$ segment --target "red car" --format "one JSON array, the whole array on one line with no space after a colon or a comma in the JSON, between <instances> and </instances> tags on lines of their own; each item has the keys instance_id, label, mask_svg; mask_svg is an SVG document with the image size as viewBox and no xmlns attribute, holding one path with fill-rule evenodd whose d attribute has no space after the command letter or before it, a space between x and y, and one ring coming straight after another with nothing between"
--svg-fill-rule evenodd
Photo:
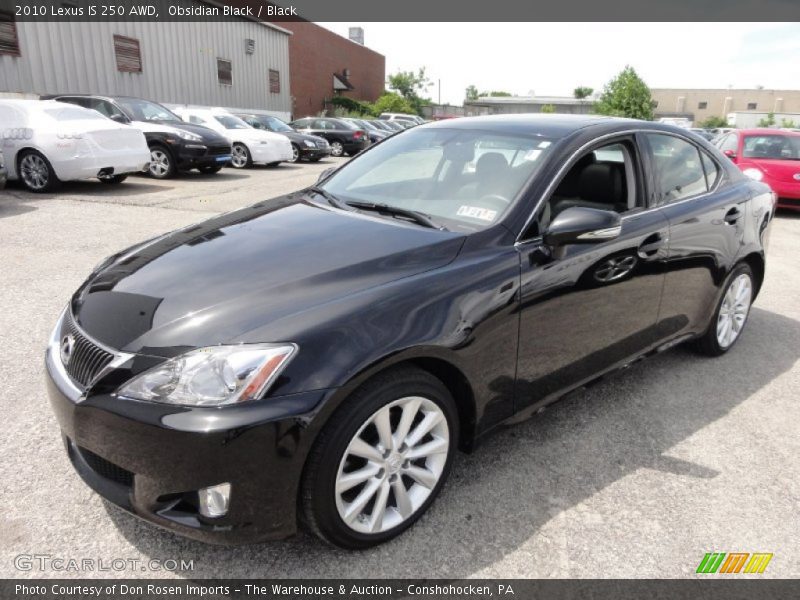
<instances>
[{"instance_id":1,"label":"red car","mask_svg":"<svg viewBox=\"0 0 800 600\"><path fill-rule=\"evenodd\" d=\"M800 133L773 129L746 129L732 131L720 138L715 145L739 167L745 175L768 184L778 196L778 207L800 210Z\"/></svg>"}]
</instances>

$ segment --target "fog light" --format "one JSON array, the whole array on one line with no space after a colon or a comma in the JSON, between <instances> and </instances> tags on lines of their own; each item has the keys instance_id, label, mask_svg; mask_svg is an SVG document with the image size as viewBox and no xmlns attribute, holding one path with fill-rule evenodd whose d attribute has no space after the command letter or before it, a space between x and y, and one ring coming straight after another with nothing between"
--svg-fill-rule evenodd
<instances>
[{"instance_id":1,"label":"fog light","mask_svg":"<svg viewBox=\"0 0 800 600\"><path fill-rule=\"evenodd\" d=\"M231 483L223 483L199 490L199 511L203 516L211 518L216 518L224 516L228 512L231 490Z\"/></svg>"}]
</instances>

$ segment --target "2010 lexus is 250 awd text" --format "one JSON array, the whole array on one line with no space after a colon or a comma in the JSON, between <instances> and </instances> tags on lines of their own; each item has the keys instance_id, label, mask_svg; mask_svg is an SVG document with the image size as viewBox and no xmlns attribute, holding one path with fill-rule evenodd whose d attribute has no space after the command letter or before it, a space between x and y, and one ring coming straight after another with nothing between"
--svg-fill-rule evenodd
<instances>
[{"instance_id":1,"label":"2010 lexus is 250 awd text","mask_svg":"<svg viewBox=\"0 0 800 600\"><path fill-rule=\"evenodd\" d=\"M746 177L712 145L681 129L649 122L581 116L530 115L455 119L416 127L383 141L302 191L255 205L146 241L102 261L73 296L56 324L46 355L50 398L72 463L85 482L110 501L151 522L193 538L216 543L252 542L291 535L299 522L329 542L347 548L367 547L393 538L415 522L440 492L457 449L468 450L489 431L528 416L576 387L644 356L689 340L706 355L721 355L738 341L764 276L767 238L777 199L767 186Z\"/></svg>"}]
</instances>

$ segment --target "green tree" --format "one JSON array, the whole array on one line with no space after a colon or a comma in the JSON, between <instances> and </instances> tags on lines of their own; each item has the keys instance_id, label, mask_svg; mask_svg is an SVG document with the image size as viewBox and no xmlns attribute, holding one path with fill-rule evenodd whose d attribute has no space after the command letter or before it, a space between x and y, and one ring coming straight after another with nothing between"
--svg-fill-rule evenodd
<instances>
[{"instance_id":1,"label":"green tree","mask_svg":"<svg viewBox=\"0 0 800 600\"><path fill-rule=\"evenodd\" d=\"M415 109L405 98L398 94L393 92L386 92L372 105L373 113L377 116L384 112L405 113L414 113Z\"/></svg>"},{"instance_id":2,"label":"green tree","mask_svg":"<svg viewBox=\"0 0 800 600\"><path fill-rule=\"evenodd\" d=\"M477 100L479 96L478 89L473 85L469 85L465 91L465 96L466 100L471 101Z\"/></svg>"},{"instance_id":3,"label":"green tree","mask_svg":"<svg viewBox=\"0 0 800 600\"><path fill-rule=\"evenodd\" d=\"M776 124L774 113L773 112L769 112L766 119L763 118L758 121L758 127L770 127Z\"/></svg>"},{"instance_id":4,"label":"green tree","mask_svg":"<svg viewBox=\"0 0 800 600\"><path fill-rule=\"evenodd\" d=\"M479 94L480 97L511 97L512 95L511 93L504 91L486 91Z\"/></svg>"},{"instance_id":5,"label":"green tree","mask_svg":"<svg viewBox=\"0 0 800 600\"><path fill-rule=\"evenodd\" d=\"M426 92L431 83L425 73L425 68L421 67L416 74L412 71L401 71L388 77L388 87L404 98L412 108L411 113L421 114L421 107L426 104L421 95Z\"/></svg>"},{"instance_id":6,"label":"green tree","mask_svg":"<svg viewBox=\"0 0 800 600\"><path fill-rule=\"evenodd\" d=\"M627 66L619 74L606 84L598 102L594 105L594 110L599 114L647 120L653 120L654 103L649 88L632 67Z\"/></svg>"},{"instance_id":7,"label":"green tree","mask_svg":"<svg viewBox=\"0 0 800 600\"><path fill-rule=\"evenodd\" d=\"M581 86L574 89L573 95L577 99L584 99L589 97L594 91L594 89L590 87L585 87Z\"/></svg>"},{"instance_id":8,"label":"green tree","mask_svg":"<svg viewBox=\"0 0 800 600\"><path fill-rule=\"evenodd\" d=\"M546 104L541 107L540 112L543 113L554 113L555 111L555 106L551 104Z\"/></svg>"},{"instance_id":9,"label":"green tree","mask_svg":"<svg viewBox=\"0 0 800 600\"><path fill-rule=\"evenodd\" d=\"M793 120L789 119L788 120L784 118L781 122L781 127L784 128L793 129L797 127L797 126Z\"/></svg>"},{"instance_id":10,"label":"green tree","mask_svg":"<svg viewBox=\"0 0 800 600\"><path fill-rule=\"evenodd\" d=\"M700 122L699 126L703 128L713 129L717 128L728 127L727 120L723 117L715 116L711 116Z\"/></svg>"}]
</instances>

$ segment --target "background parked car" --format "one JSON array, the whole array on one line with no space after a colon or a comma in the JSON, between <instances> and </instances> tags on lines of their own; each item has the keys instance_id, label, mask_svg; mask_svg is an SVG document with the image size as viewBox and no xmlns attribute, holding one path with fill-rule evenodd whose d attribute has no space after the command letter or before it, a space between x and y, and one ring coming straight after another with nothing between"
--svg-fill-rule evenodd
<instances>
[{"instance_id":1,"label":"background parked car","mask_svg":"<svg viewBox=\"0 0 800 600\"><path fill-rule=\"evenodd\" d=\"M768 184L778 196L778 207L796 210L800 210L800 133L771 129L734 130L717 140L715 145L750 178Z\"/></svg>"},{"instance_id":2,"label":"background parked car","mask_svg":"<svg viewBox=\"0 0 800 600\"><path fill-rule=\"evenodd\" d=\"M280 162L293 160L293 153L291 143L285 136L262 129L255 129L240 118L222 109L177 108L175 112L188 122L208 127L227 137L232 144L232 154L231 165L236 168L246 168L256 164L265 164L269 166L277 166Z\"/></svg>"},{"instance_id":3,"label":"background parked car","mask_svg":"<svg viewBox=\"0 0 800 600\"><path fill-rule=\"evenodd\" d=\"M417 115L413 115L404 113L380 113L382 114L378 117L382 120L395 121L399 121L403 124L409 123L413 125L417 125L422 124L426 121Z\"/></svg>"},{"instance_id":4,"label":"background parked car","mask_svg":"<svg viewBox=\"0 0 800 600\"><path fill-rule=\"evenodd\" d=\"M254 129L261 129L280 134L288 138L291 143L293 155L289 162L296 163L303 159L316 162L323 158L330 156L331 151L327 140L321 137L297 132L284 122L276 117L270 115L248 114L236 114Z\"/></svg>"},{"instance_id":5,"label":"background parked car","mask_svg":"<svg viewBox=\"0 0 800 600\"><path fill-rule=\"evenodd\" d=\"M0 100L0 122L9 180L20 180L30 192L48 192L54 190L61 181L97 178L104 183L115 184L122 182L128 174L146 170L150 162L150 154L144 135L136 129L115 122L91 110L52 101L22 100Z\"/></svg>"},{"instance_id":6,"label":"background parked car","mask_svg":"<svg viewBox=\"0 0 800 600\"><path fill-rule=\"evenodd\" d=\"M370 141L364 129L340 119L308 117L294 121L290 124L295 130L325 138L331 146L331 155L337 158L346 154L352 156L365 149L369 146Z\"/></svg>"},{"instance_id":7,"label":"background parked car","mask_svg":"<svg viewBox=\"0 0 800 600\"><path fill-rule=\"evenodd\" d=\"M231 146L227 139L210 129L185 123L176 115L160 104L135 97L82 95L43 96L95 110L118 123L129 124L144 134L151 152L150 175L158 179L172 178L177 171L197 168L202 173L210 174L218 172L231 158Z\"/></svg>"},{"instance_id":8,"label":"background parked car","mask_svg":"<svg viewBox=\"0 0 800 600\"><path fill-rule=\"evenodd\" d=\"M379 142L390 136L389 132L383 130L373 125L367 120L355 118L345 118L343 120L363 129L369 137L371 144Z\"/></svg>"},{"instance_id":9,"label":"background parked car","mask_svg":"<svg viewBox=\"0 0 800 600\"><path fill-rule=\"evenodd\" d=\"M0 189L3 189L5 187L7 179L7 171L5 166L4 157L2 152L0 149Z\"/></svg>"},{"instance_id":10,"label":"background parked car","mask_svg":"<svg viewBox=\"0 0 800 600\"><path fill-rule=\"evenodd\" d=\"M690 128L689 131L698 136L708 141L713 140L716 136L710 130L702 128Z\"/></svg>"},{"instance_id":11,"label":"background parked car","mask_svg":"<svg viewBox=\"0 0 800 600\"><path fill-rule=\"evenodd\" d=\"M369 123L381 130L392 135L404 129L400 126L396 125L390 126L390 122L374 119L376 120L369 120Z\"/></svg>"}]
</instances>

